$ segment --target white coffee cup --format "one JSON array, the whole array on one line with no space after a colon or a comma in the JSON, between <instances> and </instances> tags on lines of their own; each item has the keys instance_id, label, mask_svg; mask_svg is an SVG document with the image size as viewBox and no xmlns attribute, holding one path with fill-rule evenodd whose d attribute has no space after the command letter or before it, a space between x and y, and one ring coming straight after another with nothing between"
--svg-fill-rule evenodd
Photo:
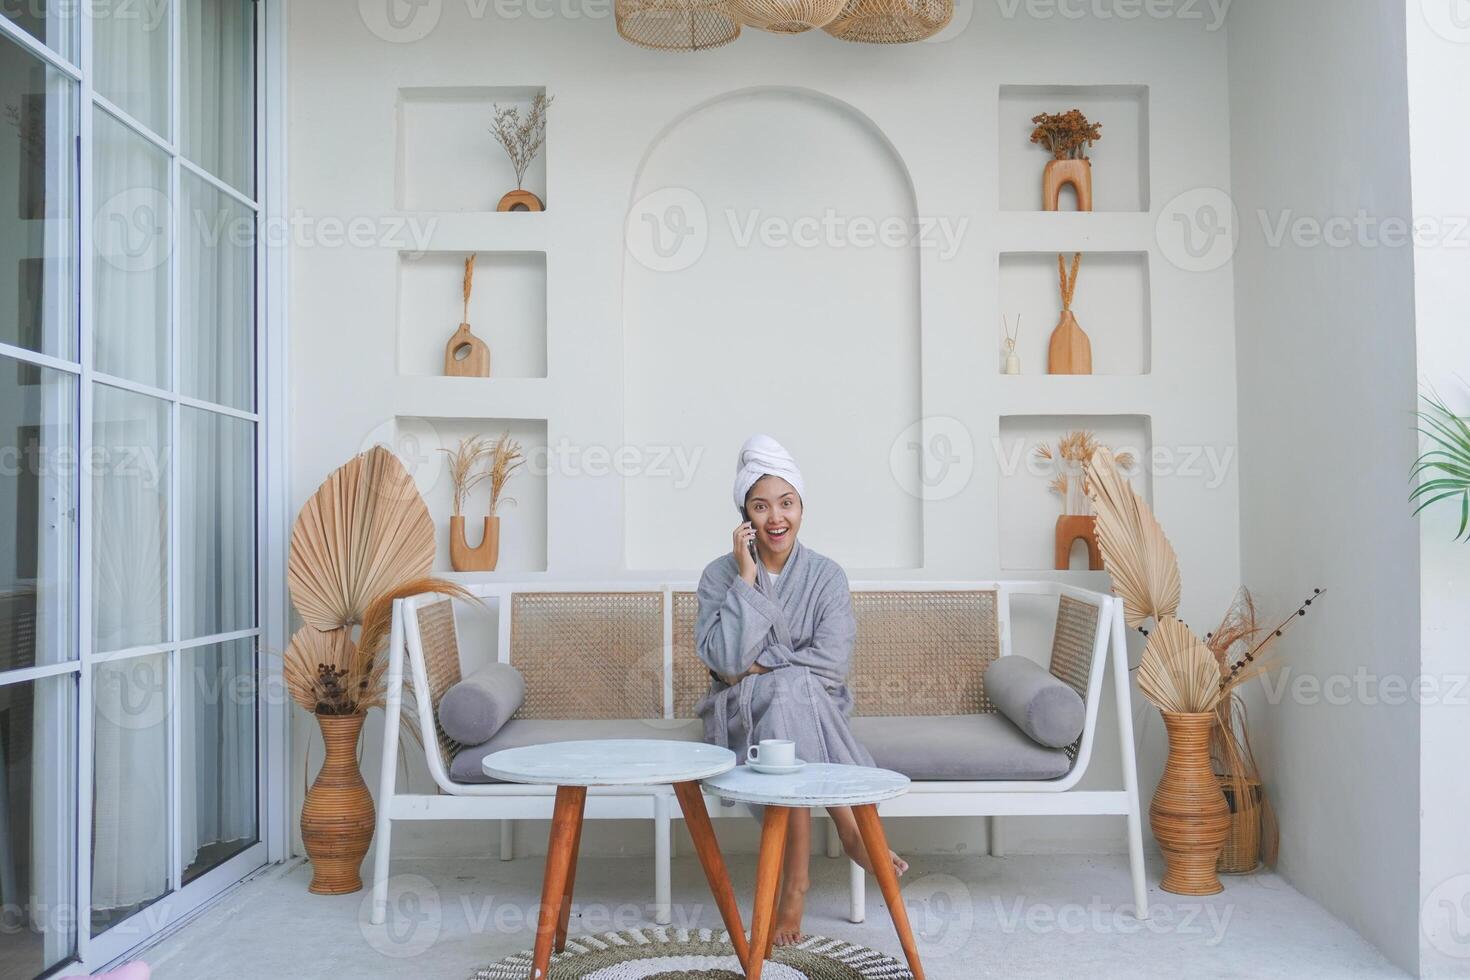
<instances>
[{"instance_id":1,"label":"white coffee cup","mask_svg":"<svg viewBox=\"0 0 1470 980\"><path fill-rule=\"evenodd\" d=\"M747 751L747 762L772 767L789 767L796 764L794 741L777 739L764 739L757 745L751 745Z\"/></svg>"}]
</instances>

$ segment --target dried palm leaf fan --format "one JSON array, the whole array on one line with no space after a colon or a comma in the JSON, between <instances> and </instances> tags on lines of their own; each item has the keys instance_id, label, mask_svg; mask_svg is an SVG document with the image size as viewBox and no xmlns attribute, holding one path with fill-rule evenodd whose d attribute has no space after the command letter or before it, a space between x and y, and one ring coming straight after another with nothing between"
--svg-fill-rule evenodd
<instances>
[{"instance_id":1,"label":"dried palm leaf fan","mask_svg":"<svg viewBox=\"0 0 1470 980\"><path fill-rule=\"evenodd\" d=\"M408 471L388 449L379 445L334 471L302 508L292 532L288 568L289 591L293 603L305 622L322 631L359 623L369 603L407 581L427 575L435 555L434 524Z\"/></svg>"},{"instance_id":2,"label":"dried palm leaf fan","mask_svg":"<svg viewBox=\"0 0 1470 980\"><path fill-rule=\"evenodd\" d=\"M833 21L843 9L848 0L731 0L731 9L744 25L777 34L798 34L822 27Z\"/></svg>"},{"instance_id":3,"label":"dried palm leaf fan","mask_svg":"<svg viewBox=\"0 0 1470 980\"><path fill-rule=\"evenodd\" d=\"M1106 567L1112 578L1114 592L1123 599L1126 624L1131 628L1142 628L1150 619L1160 622L1176 614L1180 602L1181 588L1177 558L1171 545L1150 509L1121 474L1110 451L1100 448L1086 465L1087 489L1097 516L1096 534Z\"/></svg>"},{"instance_id":4,"label":"dried palm leaf fan","mask_svg":"<svg viewBox=\"0 0 1470 980\"><path fill-rule=\"evenodd\" d=\"M736 39L740 35L741 25L726 0L616 0L615 17L618 33L631 43L648 49L671 51L695 51L720 47Z\"/></svg>"},{"instance_id":5,"label":"dried palm leaf fan","mask_svg":"<svg viewBox=\"0 0 1470 980\"><path fill-rule=\"evenodd\" d=\"M842 12L822 29L833 36L846 41L877 44L896 44L922 41L939 33L949 24L954 12L954 0L849 0Z\"/></svg>"},{"instance_id":6,"label":"dried palm leaf fan","mask_svg":"<svg viewBox=\"0 0 1470 980\"><path fill-rule=\"evenodd\" d=\"M1219 667L1212 652L1187 626L1171 616L1161 618L1150 634L1138 668L1139 689L1148 700L1164 713L1201 713L1214 711L1222 696Z\"/></svg>"}]
</instances>

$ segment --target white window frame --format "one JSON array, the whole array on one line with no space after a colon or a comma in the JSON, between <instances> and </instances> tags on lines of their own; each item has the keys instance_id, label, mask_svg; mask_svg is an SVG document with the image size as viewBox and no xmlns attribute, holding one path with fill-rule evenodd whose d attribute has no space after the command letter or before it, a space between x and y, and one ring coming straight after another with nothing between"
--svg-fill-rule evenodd
<instances>
[{"instance_id":1,"label":"white window frame","mask_svg":"<svg viewBox=\"0 0 1470 980\"><path fill-rule=\"evenodd\" d=\"M77 564L74 570L76 659L0 673L0 687L64 674L75 678L76 819L74 827L76 962L89 971L99 969L159 936L252 872L289 854L288 704L284 701L280 654L288 637L285 556L288 521L287 442L284 429L287 383L285 336L285 253L272 247L268 229L281 226L285 200L284 93L284 5L274 0L256 0L256 87L255 194L252 199L183 158L180 145L181 1L171 3L170 139L150 131L92 88L91 17L82 15L75 62L35 39L8 19L0 16L0 33L77 84L76 273L72 285L79 305L80 323L75 362L0 342L0 355L72 376L76 385L75 441L82 459L90 458L95 384L101 384L158 398L169 406L171 448L178 448L180 409L191 406L250 421L256 426L257 627L179 641L178 468L175 454L167 490L170 521L170 642L99 654L94 650L92 630L92 488L89 474L77 475ZM183 651L243 637L257 640L257 842L184 886L179 824L182 776L178 762L180 711L170 711L170 785L169 892L127 920L95 937L90 934L93 746L92 677L94 665L162 652L168 654L171 704L178 705ZM170 199L178 205L181 175L186 169L256 215L256 411L247 412L178 395L179 280L177 255L170 258L172 393L93 370L92 246L93 174L93 118L96 110L105 111L168 154Z\"/></svg>"}]
</instances>

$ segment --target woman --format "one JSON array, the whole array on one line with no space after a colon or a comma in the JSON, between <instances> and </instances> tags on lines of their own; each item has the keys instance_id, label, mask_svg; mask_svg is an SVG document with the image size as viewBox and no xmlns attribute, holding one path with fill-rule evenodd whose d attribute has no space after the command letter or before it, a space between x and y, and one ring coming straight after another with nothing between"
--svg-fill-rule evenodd
<instances>
[{"instance_id":1,"label":"woman","mask_svg":"<svg viewBox=\"0 0 1470 980\"><path fill-rule=\"evenodd\" d=\"M712 674L711 691L697 706L709 742L741 751L765 738L795 741L797 757L808 762L872 766L873 759L853 735L848 720L853 702L846 685L853 649L855 626L847 578L838 564L797 543L803 513L804 482L790 455L769 436L751 436L739 453L733 499L744 520L733 532L733 549L705 567L698 589L697 652ZM799 941L809 874L811 811L799 809L790 818L780 901L775 927L775 942L782 946ZM872 867L850 808L828 808L847 856L871 872ZM889 858L901 876L909 865L891 852Z\"/></svg>"}]
</instances>

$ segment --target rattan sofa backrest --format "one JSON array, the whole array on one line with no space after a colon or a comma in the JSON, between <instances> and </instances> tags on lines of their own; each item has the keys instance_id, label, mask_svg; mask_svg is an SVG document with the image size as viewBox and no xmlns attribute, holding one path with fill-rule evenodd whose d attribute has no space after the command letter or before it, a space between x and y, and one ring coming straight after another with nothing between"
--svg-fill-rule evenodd
<instances>
[{"instance_id":1,"label":"rattan sofa backrest","mask_svg":"<svg viewBox=\"0 0 1470 980\"><path fill-rule=\"evenodd\" d=\"M852 595L857 634L850 683L858 715L952 715L994 711L983 693L983 669L1001 653L996 590L956 591L951 590L917 591L854 590ZM673 689L675 718L693 717L695 704L709 690L710 674L695 652L694 629L698 611L695 592L673 593Z\"/></svg>"},{"instance_id":2,"label":"rattan sofa backrest","mask_svg":"<svg viewBox=\"0 0 1470 980\"><path fill-rule=\"evenodd\" d=\"M521 671L526 681L526 698L515 717L525 719L582 720L615 719L661 719L664 715L664 592L660 590L631 592L518 592L511 598L510 663Z\"/></svg>"},{"instance_id":3,"label":"rattan sofa backrest","mask_svg":"<svg viewBox=\"0 0 1470 980\"><path fill-rule=\"evenodd\" d=\"M437 710L441 698L451 687L462 679L458 641L452 600L444 599L417 609L419 639L424 657L429 699L435 710L434 728L443 763L447 768L449 761L462 746L447 735L439 724Z\"/></svg>"},{"instance_id":4,"label":"rattan sofa backrest","mask_svg":"<svg viewBox=\"0 0 1470 980\"><path fill-rule=\"evenodd\" d=\"M1070 686L1086 701L1089 694L1089 682L1100 607L1068 595L1061 595L1059 602L1049 666L1050 673ZM1067 748L1068 755L1075 760L1081 742L1080 738Z\"/></svg>"},{"instance_id":5,"label":"rattan sofa backrest","mask_svg":"<svg viewBox=\"0 0 1470 980\"><path fill-rule=\"evenodd\" d=\"M692 718L710 683L708 670L694 651L698 601L694 590L653 588L621 591L509 591L509 626L502 629L503 657L525 675L527 694L517 718L559 720ZM992 587L852 590L857 636L850 684L858 715L940 716L992 712L983 683L985 668L1006 650L1007 595ZM1049 671L1088 698L1100 607L1085 599L1063 594L1059 601ZM461 677L452 603L442 600L418 609L432 705ZM446 759L459 747L437 730Z\"/></svg>"}]
</instances>

